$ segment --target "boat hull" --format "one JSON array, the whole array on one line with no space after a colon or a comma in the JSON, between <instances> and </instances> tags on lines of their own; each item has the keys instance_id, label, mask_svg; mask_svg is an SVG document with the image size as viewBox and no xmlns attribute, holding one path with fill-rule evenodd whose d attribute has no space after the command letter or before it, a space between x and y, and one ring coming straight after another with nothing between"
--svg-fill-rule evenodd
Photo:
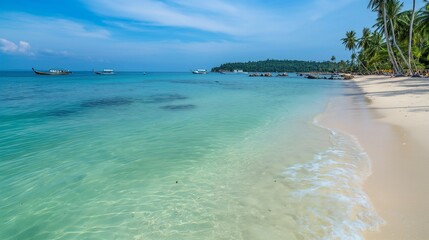
<instances>
[{"instance_id":1,"label":"boat hull","mask_svg":"<svg viewBox=\"0 0 429 240\"><path fill-rule=\"evenodd\" d=\"M198 69L191 72L194 74L207 74L208 73L207 70L203 69Z\"/></svg>"},{"instance_id":2,"label":"boat hull","mask_svg":"<svg viewBox=\"0 0 429 240\"><path fill-rule=\"evenodd\" d=\"M116 73L112 73L98 72L94 72L95 74L100 75L113 75Z\"/></svg>"},{"instance_id":3,"label":"boat hull","mask_svg":"<svg viewBox=\"0 0 429 240\"><path fill-rule=\"evenodd\" d=\"M33 72L38 75L68 75L72 73L71 71L54 72L48 72L38 71L33 68L32 67Z\"/></svg>"}]
</instances>

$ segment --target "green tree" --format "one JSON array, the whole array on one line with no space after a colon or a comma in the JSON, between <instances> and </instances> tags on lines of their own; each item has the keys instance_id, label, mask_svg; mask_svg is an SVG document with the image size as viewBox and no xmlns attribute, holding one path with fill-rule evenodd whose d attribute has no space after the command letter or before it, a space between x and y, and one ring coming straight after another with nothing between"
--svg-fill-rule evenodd
<instances>
[{"instance_id":1,"label":"green tree","mask_svg":"<svg viewBox=\"0 0 429 240\"><path fill-rule=\"evenodd\" d=\"M358 44L356 36L356 32L352 30L353 31L350 31L346 32L346 37L342 39L342 42L346 49L352 52L355 56L359 64L360 65L368 72L369 72L368 70L363 64L355 53L357 45Z\"/></svg>"},{"instance_id":2,"label":"green tree","mask_svg":"<svg viewBox=\"0 0 429 240\"><path fill-rule=\"evenodd\" d=\"M411 66L412 52L413 32L414 24L415 14L416 2L417 1L413 0L413 4L411 16L411 20L410 24L409 35L408 54L408 65ZM412 69L409 70L412 71ZM410 73L413 74L413 72Z\"/></svg>"},{"instance_id":3,"label":"green tree","mask_svg":"<svg viewBox=\"0 0 429 240\"><path fill-rule=\"evenodd\" d=\"M378 13L377 24L382 25L382 27L386 41L387 50L389 58L390 61L395 72L399 72L398 66L395 59L393 51L390 44L389 37L387 22L386 5L386 1L388 0L370 0L368 6L371 10Z\"/></svg>"},{"instance_id":4,"label":"green tree","mask_svg":"<svg viewBox=\"0 0 429 240\"><path fill-rule=\"evenodd\" d=\"M386 6L387 15L390 26L393 43L397 50L401 58L406 65L410 72L411 74L412 70L409 64L397 42L395 30L395 26L396 26L398 20L398 16L399 16L401 12L401 8L403 7L403 3L402 3L398 0L388 0Z\"/></svg>"},{"instance_id":5,"label":"green tree","mask_svg":"<svg viewBox=\"0 0 429 240\"><path fill-rule=\"evenodd\" d=\"M336 72L337 72L337 69L335 69L336 63L336 57L334 56L331 57L331 61L333 64L333 71Z\"/></svg>"}]
</instances>

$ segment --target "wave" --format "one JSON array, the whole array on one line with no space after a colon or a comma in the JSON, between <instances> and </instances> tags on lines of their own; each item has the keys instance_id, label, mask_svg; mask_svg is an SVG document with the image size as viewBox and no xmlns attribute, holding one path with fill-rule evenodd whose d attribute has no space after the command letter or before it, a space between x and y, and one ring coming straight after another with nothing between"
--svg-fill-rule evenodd
<instances>
[{"instance_id":1,"label":"wave","mask_svg":"<svg viewBox=\"0 0 429 240\"><path fill-rule=\"evenodd\" d=\"M370 159L354 137L328 129L315 122L315 124L330 131L331 147L324 151L317 153L311 161L307 163L291 165L283 173L287 184L291 189L291 196L297 207L294 211L298 227L297 231L300 238L307 239L363 239L363 231L375 231L384 221L376 212L363 188L364 181L371 173Z\"/></svg>"}]
</instances>

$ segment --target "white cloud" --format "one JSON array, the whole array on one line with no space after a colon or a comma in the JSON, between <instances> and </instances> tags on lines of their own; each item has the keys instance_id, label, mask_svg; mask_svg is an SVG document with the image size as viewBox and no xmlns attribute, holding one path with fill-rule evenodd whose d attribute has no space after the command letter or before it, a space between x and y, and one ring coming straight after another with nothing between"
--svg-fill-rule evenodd
<instances>
[{"instance_id":1,"label":"white cloud","mask_svg":"<svg viewBox=\"0 0 429 240\"><path fill-rule=\"evenodd\" d=\"M19 41L18 51L22 53L27 53L29 52L31 47L29 43L24 41Z\"/></svg>"},{"instance_id":2,"label":"white cloud","mask_svg":"<svg viewBox=\"0 0 429 240\"><path fill-rule=\"evenodd\" d=\"M0 15L0 23L2 26L2 31L10 30L18 30L24 34L28 34L30 32L48 34L53 33L54 35L68 37L90 38L103 39L107 39L112 35L109 31L89 23L83 23L71 20L59 18L37 16L24 13L8 13L6 14Z\"/></svg>"},{"instance_id":3,"label":"white cloud","mask_svg":"<svg viewBox=\"0 0 429 240\"><path fill-rule=\"evenodd\" d=\"M47 19L48 22L39 21L39 24L44 24L44 26L50 28L53 24L55 27L55 29L68 34L79 37L92 38L97 38L106 39L110 37L110 32L106 30L81 24L81 23L74 22L69 20L59 19Z\"/></svg>"},{"instance_id":4,"label":"white cloud","mask_svg":"<svg viewBox=\"0 0 429 240\"><path fill-rule=\"evenodd\" d=\"M234 28L222 22L209 18L198 12L191 13L190 11L182 11L175 7L160 1L148 0L136 1L138 0L128 0L130 1L118 0L109 1L103 0L95 0L90 2L90 5L93 10L101 14L110 15L116 17L135 20L147 23L153 25L165 26L184 27L215 32L230 33L234 32Z\"/></svg>"},{"instance_id":5,"label":"white cloud","mask_svg":"<svg viewBox=\"0 0 429 240\"><path fill-rule=\"evenodd\" d=\"M19 41L18 44L3 38L0 38L0 51L4 53L17 54L22 54L31 55L35 54L31 52L31 47L29 43L25 41Z\"/></svg>"},{"instance_id":6,"label":"white cloud","mask_svg":"<svg viewBox=\"0 0 429 240\"><path fill-rule=\"evenodd\" d=\"M247 36L270 32L274 30L290 31L290 29L295 28L292 19L282 12L276 12L274 9L264 8L250 4L237 2L229 2L222 0L205 1L189 0L171 0L167 1L145 0L89 0L85 1L91 10L101 15L125 20L129 20L151 26L178 27L193 29L209 32L220 33L235 36Z\"/></svg>"},{"instance_id":7,"label":"white cloud","mask_svg":"<svg viewBox=\"0 0 429 240\"><path fill-rule=\"evenodd\" d=\"M3 38L0 38L0 43L3 45L0 48L1 51L7 53L12 53L17 51L18 47L15 43Z\"/></svg>"},{"instance_id":8,"label":"white cloud","mask_svg":"<svg viewBox=\"0 0 429 240\"><path fill-rule=\"evenodd\" d=\"M344 7L356 0L304 0L298 7L286 2L282 3L276 3L282 7L272 7L269 3L265 4L252 4L252 2L236 0L237 1L215 0L208 1L194 0L167 0L163 1L151 0L87 0L85 1L91 10L101 15L125 20L129 20L152 26L179 27L194 29L209 32L220 33L238 37L247 36L258 36L270 34L281 35L284 33L296 31L300 30L300 26L316 21L334 11ZM128 30L132 27L124 25Z\"/></svg>"}]
</instances>

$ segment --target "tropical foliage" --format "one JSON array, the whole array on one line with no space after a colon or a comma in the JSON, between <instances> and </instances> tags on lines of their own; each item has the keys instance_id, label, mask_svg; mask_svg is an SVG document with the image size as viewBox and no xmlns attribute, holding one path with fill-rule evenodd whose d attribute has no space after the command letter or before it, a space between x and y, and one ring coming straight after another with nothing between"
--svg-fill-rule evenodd
<instances>
[{"instance_id":1,"label":"tropical foliage","mask_svg":"<svg viewBox=\"0 0 429 240\"><path fill-rule=\"evenodd\" d=\"M359 38L354 30L346 32L345 37L341 40L346 49L351 51L352 70L364 73L374 73L389 72L397 74L408 74L413 75L417 73L421 73L429 68L429 0L424 0L424 6L420 9L416 10L416 0L412 1L412 9L408 10L403 9L404 3L398 0L370 0L367 7L377 15L377 19L374 25L370 28L364 28Z\"/></svg>"},{"instance_id":2,"label":"tropical foliage","mask_svg":"<svg viewBox=\"0 0 429 240\"><path fill-rule=\"evenodd\" d=\"M319 62L311 61L285 60L276 60L254 61L244 62L230 63L226 63L212 69L213 72L230 72L236 70L242 70L246 72L335 72L336 70L341 71L348 71L352 65L350 61L341 61L337 63L335 56L331 56L330 61Z\"/></svg>"}]
</instances>

